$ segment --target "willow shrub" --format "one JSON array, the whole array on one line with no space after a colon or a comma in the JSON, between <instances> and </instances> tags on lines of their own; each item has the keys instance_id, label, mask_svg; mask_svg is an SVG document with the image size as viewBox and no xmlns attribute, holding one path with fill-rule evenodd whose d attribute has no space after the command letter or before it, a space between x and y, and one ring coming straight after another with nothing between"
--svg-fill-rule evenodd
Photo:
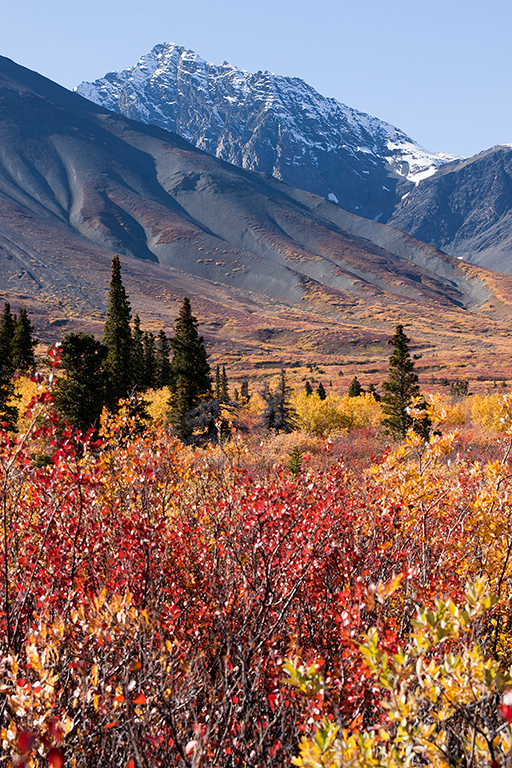
<instances>
[{"instance_id":1,"label":"willow shrub","mask_svg":"<svg viewBox=\"0 0 512 768\"><path fill-rule=\"evenodd\" d=\"M292 397L292 404L297 414L297 426L299 430L320 436L324 436L339 430L350 430L356 428L368 426L379 426L381 419L381 408L372 395L365 394L358 397L338 396L330 395L324 401L315 393L308 397L304 391Z\"/></svg>"}]
</instances>

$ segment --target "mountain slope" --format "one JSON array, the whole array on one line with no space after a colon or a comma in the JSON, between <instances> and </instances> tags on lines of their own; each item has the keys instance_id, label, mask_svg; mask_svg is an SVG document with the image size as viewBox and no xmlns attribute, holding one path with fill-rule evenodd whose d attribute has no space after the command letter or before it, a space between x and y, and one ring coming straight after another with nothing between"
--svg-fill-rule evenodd
<instances>
[{"instance_id":1,"label":"mountain slope","mask_svg":"<svg viewBox=\"0 0 512 768\"><path fill-rule=\"evenodd\" d=\"M121 72L113 72L92 83L83 82L75 89L83 96L107 108L131 118L175 132L209 153L244 168L264 172L290 185L334 200L348 210L369 218L388 217L401 197L417 180L430 174L452 157L429 153L399 130L388 124L321 95L300 79L279 76L269 72L249 73L225 63L219 67L206 62L193 52L173 44L159 44L134 66Z\"/></svg>"},{"instance_id":2,"label":"mountain slope","mask_svg":"<svg viewBox=\"0 0 512 768\"><path fill-rule=\"evenodd\" d=\"M290 187L269 176L238 168L199 150L175 134L114 114L5 59L0 57L0 299L10 301L14 309L24 304L37 316L39 338L56 339L64 326L100 332L105 312L112 253L122 255L123 278L134 309L148 328L171 327L184 294L190 296L210 344L238 352L240 361L250 349L256 356L283 355L282 345L291 345L292 353L333 355L355 343L385 346L387 336L397 322L407 323L422 338L437 337L449 350L463 327L478 339L511 313L512 280L466 264L389 227L356 216L323 198Z\"/></svg>"},{"instance_id":3,"label":"mountain slope","mask_svg":"<svg viewBox=\"0 0 512 768\"><path fill-rule=\"evenodd\" d=\"M435 176L425 180L407 195L387 222L419 239L442 249L453 255L490 268L510 273L512 269L512 146L497 146L466 160L449 164L438 170Z\"/></svg>"},{"instance_id":4,"label":"mountain slope","mask_svg":"<svg viewBox=\"0 0 512 768\"><path fill-rule=\"evenodd\" d=\"M200 148L244 168L262 171L293 186L334 200L349 212L387 223L457 257L500 271L512 272L512 147L495 147L467 160L426 152L400 130L321 95L298 78L281 77L268 72L248 73L226 63L219 67L204 61L197 54L173 44L160 44L130 69L108 74L93 83L80 83L78 92L98 104L135 119L176 132Z\"/></svg>"}]
</instances>

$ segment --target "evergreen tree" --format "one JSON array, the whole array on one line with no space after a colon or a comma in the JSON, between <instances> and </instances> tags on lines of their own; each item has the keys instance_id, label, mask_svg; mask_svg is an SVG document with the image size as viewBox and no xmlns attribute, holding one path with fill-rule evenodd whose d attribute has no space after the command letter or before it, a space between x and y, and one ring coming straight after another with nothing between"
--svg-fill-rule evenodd
<instances>
[{"instance_id":1,"label":"evergreen tree","mask_svg":"<svg viewBox=\"0 0 512 768\"><path fill-rule=\"evenodd\" d=\"M117 255L112 258L112 268L109 292L109 301L104 331L103 342L107 348L108 352L105 363L109 387L109 403L112 408L116 407L120 398L126 398L133 387L134 381L132 365L132 338L130 326L130 306L125 289L122 283L120 261Z\"/></svg>"},{"instance_id":2,"label":"evergreen tree","mask_svg":"<svg viewBox=\"0 0 512 768\"><path fill-rule=\"evenodd\" d=\"M215 383L215 399L217 399L220 404L225 404L229 403L228 381L225 366L220 367L219 365L216 366Z\"/></svg>"},{"instance_id":3,"label":"evergreen tree","mask_svg":"<svg viewBox=\"0 0 512 768\"><path fill-rule=\"evenodd\" d=\"M220 366L217 364L215 372L215 385L214 389L215 399L220 402L221 392L221 379Z\"/></svg>"},{"instance_id":4,"label":"evergreen tree","mask_svg":"<svg viewBox=\"0 0 512 768\"><path fill-rule=\"evenodd\" d=\"M313 390L309 381L306 381L305 388L304 386L306 396L310 397L313 393Z\"/></svg>"},{"instance_id":5,"label":"evergreen tree","mask_svg":"<svg viewBox=\"0 0 512 768\"><path fill-rule=\"evenodd\" d=\"M229 397L228 380L225 367L223 364L220 379L220 395L219 402L223 404L228 404L230 399Z\"/></svg>"},{"instance_id":6,"label":"evergreen tree","mask_svg":"<svg viewBox=\"0 0 512 768\"><path fill-rule=\"evenodd\" d=\"M405 437L407 430L413 426L413 420L407 411L413 399L419 396L420 392L418 377L414 370L414 363L411 358L408 345L410 340L405 334L402 325L397 325L394 336L387 342L394 347L389 360L388 380L383 383L382 387L385 393L382 397L382 409L386 415L382 422L386 432L397 437Z\"/></svg>"},{"instance_id":7,"label":"evergreen tree","mask_svg":"<svg viewBox=\"0 0 512 768\"><path fill-rule=\"evenodd\" d=\"M137 313L134 319L132 335L131 356L132 373L133 377L133 383L140 392L145 389L146 383L144 356L144 334L140 325L140 319Z\"/></svg>"},{"instance_id":8,"label":"evergreen tree","mask_svg":"<svg viewBox=\"0 0 512 768\"><path fill-rule=\"evenodd\" d=\"M377 391L374 384L372 382L369 386L368 390L368 394L372 395L374 399L377 403L381 401L381 396Z\"/></svg>"},{"instance_id":9,"label":"evergreen tree","mask_svg":"<svg viewBox=\"0 0 512 768\"><path fill-rule=\"evenodd\" d=\"M11 313L9 304L7 301L4 306L4 310L0 318L0 424L7 424L11 429L15 427L18 416L18 410L14 402L15 389L13 378L14 369L13 348L15 321Z\"/></svg>"},{"instance_id":10,"label":"evergreen tree","mask_svg":"<svg viewBox=\"0 0 512 768\"><path fill-rule=\"evenodd\" d=\"M33 328L26 309L22 308L19 313L15 321L13 341L12 348L13 362L15 369L24 372L33 372L35 368L34 348L38 342L32 338Z\"/></svg>"},{"instance_id":11,"label":"evergreen tree","mask_svg":"<svg viewBox=\"0 0 512 768\"><path fill-rule=\"evenodd\" d=\"M324 387L322 383L321 381L317 389L317 393L319 397L322 401L326 399L327 395Z\"/></svg>"},{"instance_id":12,"label":"evergreen tree","mask_svg":"<svg viewBox=\"0 0 512 768\"><path fill-rule=\"evenodd\" d=\"M13 346L15 325L15 321L10 309L10 304L5 301L4 309L0 318L0 368L10 372L11 374L14 372L13 353Z\"/></svg>"},{"instance_id":13,"label":"evergreen tree","mask_svg":"<svg viewBox=\"0 0 512 768\"><path fill-rule=\"evenodd\" d=\"M170 380L170 352L171 348L169 342L165 333L162 328L159 332L156 343L156 359L155 382L156 387L161 388L168 385Z\"/></svg>"},{"instance_id":14,"label":"evergreen tree","mask_svg":"<svg viewBox=\"0 0 512 768\"><path fill-rule=\"evenodd\" d=\"M155 386L156 367L156 348L155 339L153 333L145 331L143 339L144 357L144 380L146 388L150 388Z\"/></svg>"},{"instance_id":15,"label":"evergreen tree","mask_svg":"<svg viewBox=\"0 0 512 768\"><path fill-rule=\"evenodd\" d=\"M64 336L61 346L61 368L63 375L58 378L55 387L55 402L57 412L75 428L85 432L92 426L98 425L102 409L106 401L106 383L104 363L109 349L91 335L82 333L69 333Z\"/></svg>"},{"instance_id":16,"label":"evergreen tree","mask_svg":"<svg viewBox=\"0 0 512 768\"><path fill-rule=\"evenodd\" d=\"M359 397L363 392L362 386L356 376L355 376L351 382L348 392L348 397Z\"/></svg>"},{"instance_id":17,"label":"evergreen tree","mask_svg":"<svg viewBox=\"0 0 512 768\"><path fill-rule=\"evenodd\" d=\"M244 380L241 385L240 392L240 399L243 404L247 404L249 401L250 397L249 388L249 384L247 380Z\"/></svg>"},{"instance_id":18,"label":"evergreen tree","mask_svg":"<svg viewBox=\"0 0 512 768\"><path fill-rule=\"evenodd\" d=\"M11 429L15 429L18 416L18 409L15 404L15 389L12 374L8 369L0 366L0 426L6 424Z\"/></svg>"},{"instance_id":19,"label":"evergreen tree","mask_svg":"<svg viewBox=\"0 0 512 768\"><path fill-rule=\"evenodd\" d=\"M170 370L170 396L169 400L170 414L170 419L177 434L181 439L186 440L191 437L191 431L185 420L187 413L197 407L201 402L212 398L212 390L209 365L203 339L198 332L198 323L192 312L189 299L185 297L176 321L175 334L170 343L173 353Z\"/></svg>"},{"instance_id":20,"label":"evergreen tree","mask_svg":"<svg viewBox=\"0 0 512 768\"><path fill-rule=\"evenodd\" d=\"M292 431L294 427L296 414L289 401L291 391L286 381L285 369L281 369L281 373L279 383L277 388L273 393L266 384L262 397L266 402L266 406L263 416L263 423L266 428L288 433Z\"/></svg>"}]
</instances>

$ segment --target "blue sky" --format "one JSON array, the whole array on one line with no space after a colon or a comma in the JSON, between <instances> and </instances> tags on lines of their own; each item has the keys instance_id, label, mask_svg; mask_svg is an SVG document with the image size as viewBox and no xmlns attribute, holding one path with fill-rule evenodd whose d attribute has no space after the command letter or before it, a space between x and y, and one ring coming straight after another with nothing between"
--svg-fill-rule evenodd
<instances>
[{"instance_id":1,"label":"blue sky","mask_svg":"<svg viewBox=\"0 0 512 768\"><path fill-rule=\"evenodd\" d=\"M175 42L220 65L224 60L251 71L267 69L281 74L301 77L323 94L392 123L428 149L469 156L499 143L512 143L512 2L506 0L307 0L143 0L89 0L80 4L64 0L52 0L48 3L32 0L4 4L0 29L0 53L70 88L83 80L93 80L109 71L129 67L158 42Z\"/></svg>"}]
</instances>

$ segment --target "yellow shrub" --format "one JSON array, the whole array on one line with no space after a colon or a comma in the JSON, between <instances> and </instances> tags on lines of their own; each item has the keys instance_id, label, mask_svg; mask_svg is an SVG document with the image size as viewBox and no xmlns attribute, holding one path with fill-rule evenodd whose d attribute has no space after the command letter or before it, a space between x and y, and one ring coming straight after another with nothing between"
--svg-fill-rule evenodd
<instances>
[{"instance_id":1,"label":"yellow shrub","mask_svg":"<svg viewBox=\"0 0 512 768\"><path fill-rule=\"evenodd\" d=\"M15 380L15 392L14 405L18 408L19 414L18 425L18 429L23 430L24 423L24 419L23 417L27 407L36 394L37 390L37 383L26 376L22 376Z\"/></svg>"},{"instance_id":2,"label":"yellow shrub","mask_svg":"<svg viewBox=\"0 0 512 768\"><path fill-rule=\"evenodd\" d=\"M474 395L472 399L471 408L471 417L474 423L479 426L488 429L500 429L500 419L502 407L501 398L496 395Z\"/></svg>"},{"instance_id":3,"label":"yellow shrub","mask_svg":"<svg viewBox=\"0 0 512 768\"><path fill-rule=\"evenodd\" d=\"M150 390L144 394L144 398L148 403L147 410L153 422L158 423L165 422L168 413L169 387L164 387L157 390Z\"/></svg>"},{"instance_id":4,"label":"yellow shrub","mask_svg":"<svg viewBox=\"0 0 512 768\"><path fill-rule=\"evenodd\" d=\"M468 398L466 399L454 402L451 397L437 393L428 396L427 401L429 414L434 424L438 424L444 427L449 426L458 426L464 424L468 418L471 408Z\"/></svg>"},{"instance_id":5,"label":"yellow shrub","mask_svg":"<svg viewBox=\"0 0 512 768\"><path fill-rule=\"evenodd\" d=\"M381 415L381 408L372 395L365 394L358 397L338 396L328 396L324 401L315 393L308 397L304 391L292 397L292 404L298 415L298 428L303 431L320 436L342 429L350 429L363 426L376 426L380 423Z\"/></svg>"},{"instance_id":6,"label":"yellow shrub","mask_svg":"<svg viewBox=\"0 0 512 768\"><path fill-rule=\"evenodd\" d=\"M302 453L314 454L320 452L323 443L317 437L299 432L293 432L289 434L279 434L269 438L260 446L262 454L271 465L276 462L281 463L288 463L290 453L293 449L297 449Z\"/></svg>"}]
</instances>

